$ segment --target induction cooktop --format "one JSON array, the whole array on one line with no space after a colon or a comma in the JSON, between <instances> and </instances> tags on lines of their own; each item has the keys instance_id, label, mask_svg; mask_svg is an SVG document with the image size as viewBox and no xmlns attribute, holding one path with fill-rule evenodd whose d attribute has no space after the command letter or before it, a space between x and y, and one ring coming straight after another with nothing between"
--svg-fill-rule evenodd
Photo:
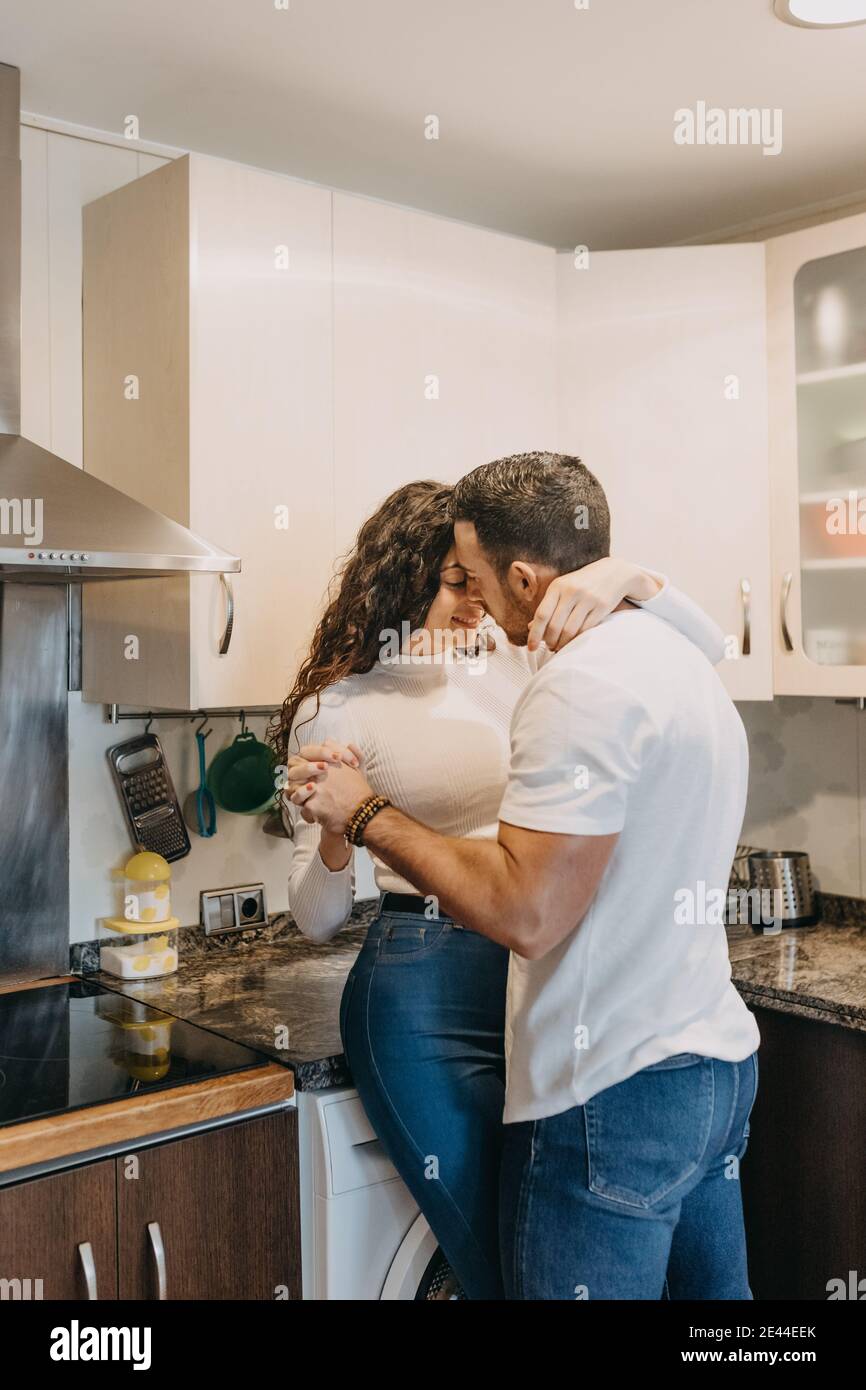
<instances>
[{"instance_id":1,"label":"induction cooktop","mask_svg":"<svg viewBox=\"0 0 866 1390\"><path fill-rule=\"evenodd\" d=\"M84 979L70 983L28 988L0 994L0 1126L44 1116L55 1115L122 1098L260 1066L271 1060L256 1051Z\"/></svg>"}]
</instances>

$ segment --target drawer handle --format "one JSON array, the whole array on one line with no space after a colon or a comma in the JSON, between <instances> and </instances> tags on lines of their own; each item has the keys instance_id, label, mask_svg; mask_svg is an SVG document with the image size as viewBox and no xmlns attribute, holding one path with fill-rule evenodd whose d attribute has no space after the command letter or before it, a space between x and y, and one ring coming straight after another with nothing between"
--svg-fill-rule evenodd
<instances>
[{"instance_id":1,"label":"drawer handle","mask_svg":"<svg viewBox=\"0 0 866 1390\"><path fill-rule=\"evenodd\" d=\"M233 630L235 611L235 601L231 582L227 575L221 573L219 577L225 598L225 625L222 638L219 645L219 654L224 655L228 653Z\"/></svg>"},{"instance_id":2,"label":"drawer handle","mask_svg":"<svg viewBox=\"0 0 866 1390\"><path fill-rule=\"evenodd\" d=\"M165 1249L159 1222L150 1222L147 1228L157 1275L158 1301L166 1301L168 1297L167 1292L167 1277Z\"/></svg>"},{"instance_id":3,"label":"drawer handle","mask_svg":"<svg viewBox=\"0 0 866 1390\"><path fill-rule=\"evenodd\" d=\"M785 573L782 584L780 610L781 632L784 647L787 652L793 652L794 646L790 634L787 621L787 607L794 574L790 571Z\"/></svg>"},{"instance_id":4,"label":"drawer handle","mask_svg":"<svg viewBox=\"0 0 866 1390\"><path fill-rule=\"evenodd\" d=\"M91 1242L80 1243L77 1247L86 1286L88 1301L97 1301L98 1297L97 1290L97 1279L95 1262Z\"/></svg>"},{"instance_id":5,"label":"drawer handle","mask_svg":"<svg viewBox=\"0 0 866 1390\"><path fill-rule=\"evenodd\" d=\"M741 650L741 656L750 656L751 646L751 585L748 577L740 580L740 588L743 613L743 634Z\"/></svg>"}]
</instances>

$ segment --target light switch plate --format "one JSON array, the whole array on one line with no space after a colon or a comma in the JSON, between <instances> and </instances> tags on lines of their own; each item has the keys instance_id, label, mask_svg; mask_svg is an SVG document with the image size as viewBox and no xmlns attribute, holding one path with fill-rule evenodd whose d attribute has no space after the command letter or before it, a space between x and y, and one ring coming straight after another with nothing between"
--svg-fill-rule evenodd
<instances>
[{"instance_id":1,"label":"light switch plate","mask_svg":"<svg viewBox=\"0 0 866 1390\"><path fill-rule=\"evenodd\" d=\"M264 885L260 883L203 891L200 896L200 920L207 936L249 929L266 925L268 921L266 897Z\"/></svg>"}]
</instances>

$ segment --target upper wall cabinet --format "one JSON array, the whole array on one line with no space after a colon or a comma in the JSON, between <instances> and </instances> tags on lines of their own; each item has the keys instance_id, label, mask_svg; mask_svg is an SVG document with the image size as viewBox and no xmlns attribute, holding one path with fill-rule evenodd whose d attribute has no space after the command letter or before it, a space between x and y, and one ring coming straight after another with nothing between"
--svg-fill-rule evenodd
<instances>
[{"instance_id":1,"label":"upper wall cabinet","mask_svg":"<svg viewBox=\"0 0 866 1390\"><path fill-rule=\"evenodd\" d=\"M226 585L217 575L85 585L83 680L85 699L168 708L279 705L327 585L333 554L333 514L331 194L323 189L222 161L193 156L177 160L88 205L84 211L84 468L241 557L243 570Z\"/></svg>"},{"instance_id":2,"label":"upper wall cabinet","mask_svg":"<svg viewBox=\"0 0 866 1390\"><path fill-rule=\"evenodd\" d=\"M773 510L775 683L778 694L861 696L866 690L866 214L817 226L772 240L767 245L770 375L771 464Z\"/></svg>"},{"instance_id":3,"label":"upper wall cabinet","mask_svg":"<svg viewBox=\"0 0 866 1390\"><path fill-rule=\"evenodd\" d=\"M347 195L334 194L334 248L336 535L338 552L349 547L361 523L391 490L411 480L428 478L451 483L476 466L511 453L553 447L554 413L555 254L551 249L448 220Z\"/></svg>"},{"instance_id":4,"label":"upper wall cabinet","mask_svg":"<svg viewBox=\"0 0 866 1390\"><path fill-rule=\"evenodd\" d=\"M772 698L765 270L762 244L592 253L588 266L565 252L558 257L558 448L578 454L603 482L612 510L612 551L664 571L712 615L728 636L728 659L720 669L734 699Z\"/></svg>"}]
</instances>

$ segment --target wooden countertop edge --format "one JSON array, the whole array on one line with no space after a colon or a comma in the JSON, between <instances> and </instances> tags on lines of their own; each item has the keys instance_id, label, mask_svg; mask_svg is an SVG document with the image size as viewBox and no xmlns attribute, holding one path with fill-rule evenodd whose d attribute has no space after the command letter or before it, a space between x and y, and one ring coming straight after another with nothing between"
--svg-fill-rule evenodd
<instances>
[{"instance_id":1,"label":"wooden countertop edge","mask_svg":"<svg viewBox=\"0 0 866 1390\"><path fill-rule=\"evenodd\" d=\"M79 981L81 977L73 975L64 975L33 980L11 981L0 984L0 994L15 992L22 992L32 989L54 986L64 983L73 983Z\"/></svg>"},{"instance_id":2,"label":"wooden countertop edge","mask_svg":"<svg viewBox=\"0 0 866 1390\"><path fill-rule=\"evenodd\" d=\"M162 1090L156 1090L59 1115L22 1122L0 1129L0 1173L130 1140L131 1151L136 1141L156 1133L288 1100L294 1095L294 1073L275 1062L243 1071Z\"/></svg>"}]
</instances>

